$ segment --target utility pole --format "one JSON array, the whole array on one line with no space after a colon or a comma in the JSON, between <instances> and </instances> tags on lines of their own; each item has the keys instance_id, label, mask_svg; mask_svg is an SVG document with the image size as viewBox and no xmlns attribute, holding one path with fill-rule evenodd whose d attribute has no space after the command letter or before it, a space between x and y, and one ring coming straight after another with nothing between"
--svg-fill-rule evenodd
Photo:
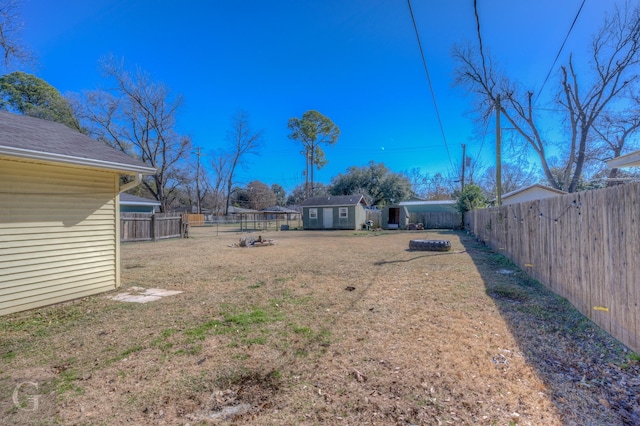
<instances>
[{"instance_id":1,"label":"utility pole","mask_svg":"<svg viewBox=\"0 0 640 426\"><path fill-rule=\"evenodd\" d=\"M502 205L502 197L501 174L501 126L500 122L501 110L501 98L500 94L497 94L496 99L496 203L498 207Z\"/></svg>"},{"instance_id":2,"label":"utility pole","mask_svg":"<svg viewBox=\"0 0 640 426\"><path fill-rule=\"evenodd\" d=\"M196 185L197 207L197 213L201 215L201 207L200 202L201 196L199 183L200 177L200 159L203 154L201 152L202 147L197 147L196 150L197 151L193 154L196 154L198 158L197 164L196 179Z\"/></svg>"},{"instance_id":3,"label":"utility pole","mask_svg":"<svg viewBox=\"0 0 640 426\"><path fill-rule=\"evenodd\" d=\"M465 181L465 173L466 153L466 144L462 144L462 168L461 185L461 189L462 193L464 191Z\"/></svg>"}]
</instances>

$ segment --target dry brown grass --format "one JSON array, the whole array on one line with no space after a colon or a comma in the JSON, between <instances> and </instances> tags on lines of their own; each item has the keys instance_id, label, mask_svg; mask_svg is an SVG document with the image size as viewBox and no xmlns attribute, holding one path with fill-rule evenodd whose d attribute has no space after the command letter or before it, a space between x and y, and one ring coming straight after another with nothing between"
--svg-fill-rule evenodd
<instances>
[{"instance_id":1,"label":"dry brown grass","mask_svg":"<svg viewBox=\"0 0 640 426\"><path fill-rule=\"evenodd\" d=\"M111 301L104 294L74 303L10 316L0 320L0 419L7 424L214 424L469 424L478 425L631 424L640 418L638 364L622 347L562 301L531 280L506 261L461 232L271 232L263 237L276 239L276 245L250 248L233 247L241 235L232 233L217 235L214 228L193 228L190 239L123 245L121 293L131 286L185 291L181 294L144 305ZM451 239L452 252L408 252L408 240L416 238ZM13 393L18 383L28 383L15 395L23 407L14 407ZM38 410L31 411L34 393L40 394ZM498 274L503 268L514 273Z\"/></svg>"}]
</instances>

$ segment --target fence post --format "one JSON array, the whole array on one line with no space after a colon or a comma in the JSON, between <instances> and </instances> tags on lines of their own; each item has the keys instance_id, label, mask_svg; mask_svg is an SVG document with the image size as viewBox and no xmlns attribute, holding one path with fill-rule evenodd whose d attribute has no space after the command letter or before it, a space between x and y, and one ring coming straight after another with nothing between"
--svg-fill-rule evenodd
<instances>
[{"instance_id":1,"label":"fence post","mask_svg":"<svg viewBox=\"0 0 640 426\"><path fill-rule=\"evenodd\" d=\"M150 228L150 233L151 239L152 241L156 241L156 215L155 213L151 215Z\"/></svg>"},{"instance_id":2,"label":"fence post","mask_svg":"<svg viewBox=\"0 0 640 426\"><path fill-rule=\"evenodd\" d=\"M183 214L180 217L179 228L180 226L180 238L185 238L185 224L188 224L188 220L186 222L185 220L185 216L188 218L189 217L185 215Z\"/></svg>"}]
</instances>

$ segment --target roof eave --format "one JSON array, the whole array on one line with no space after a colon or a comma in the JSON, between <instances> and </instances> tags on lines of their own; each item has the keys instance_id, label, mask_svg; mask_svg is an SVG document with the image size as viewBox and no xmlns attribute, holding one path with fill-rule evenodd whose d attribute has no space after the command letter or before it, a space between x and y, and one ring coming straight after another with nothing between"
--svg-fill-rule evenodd
<instances>
[{"instance_id":1,"label":"roof eave","mask_svg":"<svg viewBox=\"0 0 640 426\"><path fill-rule=\"evenodd\" d=\"M135 206L152 206L154 207L162 205L158 202L140 202L124 201L120 201L120 205Z\"/></svg>"},{"instance_id":2,"label":"roof eave","mask_svg":"<svg viewBox=\"0 0 640 426\"><path fill-rule=\"evenodd\" d=\"M334 207L354 207L362 203L359 202L357 203L349 203L329 204L322 204L304 205L301 207L309 207L316 208L321 207L325 208Z\"/></svg>"},{"instance_id":3,"label":"roof eave","mask_svg":"<svg viewBox=\"0 0 640 426\"><path fill-rule=\"evenodd\" d=\"M567 192L550 187L544 185L538 184L534 184L529 186L512 191L501 196L502 199L507 198L514 196L531 189L535 188L539 188L548 192L553 192L559 195L566 195Z\"/></svg>"},{"instance_id":4,"label":"roof eave","mask_svg":"<svg viewBox=\"0 0 640 426\"><path fill-rule=\"evenodd\" d=\"M607 168L610 169L624 167L635 167L640 166L640 151L636 151L629 154L611 159L606 162Z\"/></svg>"},{"instance_id":5,"label":"roof eave","mask_svg":"<svg viewBox=\"0 0 640 426\"><path fill-rule=\"evenodd\" d=\"M0 155L4 155L26 159L48 161L59 163L96 168L112 170L122 173L131 173L152 174L156 174L156 169L151 167L126 164L71 156L43 152L12 147L0 146Z\"/></svg>"}]
</instances>

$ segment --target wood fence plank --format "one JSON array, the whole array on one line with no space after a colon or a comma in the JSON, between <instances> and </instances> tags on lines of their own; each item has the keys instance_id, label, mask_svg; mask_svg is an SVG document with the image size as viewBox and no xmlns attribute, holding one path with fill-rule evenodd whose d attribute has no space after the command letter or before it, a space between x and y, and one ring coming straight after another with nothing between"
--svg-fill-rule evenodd
<instances>
[{"instance_id":1,"label":"wood fence plank","mask_svg":"<svg viewBox=\"0 0 640 426\"><path fill-rule=\"evenodd\" d=\"M125 242L142 241L149 241L157 239L180 237L181 219L180 215L170 213L166 214L158 213L154 214L142 213L121 213L121 241Z\"/></svg>"},{"instance_id":2,"label":"wood fence plank","mask_svg":"<svg viewBox=\"0 0 640 426\"><path fill-rule=\"evenodd\" d=\"M578 225L575 230L575 239L579 247L578 253L576 254L577 260L576 264L579 269L576 278L580 287L579 296L581 304L578 308L581 312L588 312L591 308L590 292L591 284L589 272L588 249L588 215L583 215L581 208L585 198L585 194L577 194L573 208L575 219Z\"/></svg>"},{"instance_id":3,"label":"wood fence plank","mask_svg":"<svg viewBox=\"0 0 640 426\"><path fill-rule=\"evenodd\" d=\"M619 318L617 315L617 325L620 329L620 333L622 337L622 341L627 344L631 341L635 332L635 322L633 315L632 303L634 302L634 285L632 267L634 260L629 258L628 253L635 243L632 239L633 227L631 219L632 211L632 205L631 194L626 186L621 186L620 197L622 200L620 212L621 218L620 243L620 262L622 266L620 287L617 293L619 299L621 314Z\"/></svg>"},{"instance_id":4,"label":"wood fence plank","mask_svg":"<svg viewBox=\"0 0 640 426\"><path fill-rule=\"evenodd\" d=\"M625 200L628 208L627 212L628 216L628 245L626 248L626 253L628 266L627 285L627 289L629 296L629 302L626 322L629 333L629 341L625 343L632 348L636 348L636 353L640 347L640 315L638 315L640 307L640 272L638 254L640 251L640 202L638 201L637 192L634 187L627 187L627 196Z\"/></svg>"},{"instance_id":5,"label":"wood fence plank","mask_svg":"<svg viewBox=\"0 0 640 426\"><path fill-rule=\"evenodd\" d=\"M624 186L616 186L614 192L615 196L612 201L616 208L612 210L611 214L612 218L611 241L612 265L612 275L610 283L609 292L611 298L609 316L611 319L611 334L620 336L621 339L625 339L623 326L625 306L626 304L625 297L622 293L626 290L626 256L623 256L624 252L625 235L624 220L625 213L624 200Z\"/></svg>"},{"instance_id":6,"label":"wood fence plank","mask_svg":"<svg viewBox=\"0 0 640 426\"><path fill-rule=\"evenodd\" d=\"M617 280L618 259L617 256L616 243L618 240L617 232L618 228L617 219L618 219L617 212L609 208L608 204L613 202L616 198L617 187L613 187L608 195L606 203L603 204L607 217L605 222L605 258L606 262L605 271L605 279L603 283L603 289L602 293L603 299L603 306L607 307L609 311L602 311L603 320L606 324L606 328L609 333L613 331L611 319L611 314L615 312L617 315L613 291L610 284Z\"/></svg>"}]
</instances>

